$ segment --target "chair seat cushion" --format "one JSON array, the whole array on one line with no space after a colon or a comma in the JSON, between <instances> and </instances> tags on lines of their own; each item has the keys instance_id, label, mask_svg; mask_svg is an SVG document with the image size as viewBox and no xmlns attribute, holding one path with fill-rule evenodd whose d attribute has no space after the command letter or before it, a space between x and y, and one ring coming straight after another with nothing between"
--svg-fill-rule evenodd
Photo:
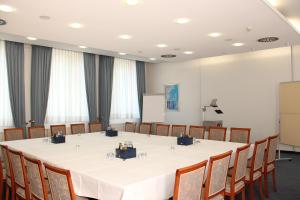
<instances>
[{"instance_id":1,"label":"chair seat cushion","mask_svg":"<svg viewBox=\"0 0 300 200\"><path fill-rule=\"evenodd\" d=\"M239 181L239 182L235 184L234 192L236 192L242 189L245 185L246 184L242 181ZM227 177L226 184L226 190L224 190L228 193L232 192L231 191L231 183L230 185L231 181L231 177Z\"/></svg>"},{"instance_id":2,"label":"chair seat cushion","mask_svg":"<svg viewBox=\"0 0 300 200\"><path fill-rule=\"evenodd\" d=\"M88 198L79 196L76 196L76 200L90 200Z\"/></svg>"},{"instance_id":3,"label":"chair seat cushion","mask_svg":"<svg viewBox=\"0 0 300 200\"><path fill-rule=\"evenodd\" d=\"M275 169L275 167L274 163L270 163L267 167L267 172L269 172ZM263 167L263 171L264 173L264 169Z\"/></svg>"},{"instance_id":4,"label":"chair seat cushion","mask_svg":"<svg viewBox=\"0 0 300 200\"><path fill-rule=\"evenodd\" d=\"M26 199L25 190L19 187L18 187L16 191L17 194L23 198Z\"/></svg>"},{"instance_id":5,"label":"chair seat cushion","mask_svg":"<svg viewBox=\"0 0 300 200\"><path fill-rule=\"evenodd\" d=\"M254 181L261 177L261 175L262 175L260 171L256 171L253 175L253 181ZM247 168L246 173L246 181L250 181L250 170L251 172L250 168Z\"/></svg>"}]
</instances>

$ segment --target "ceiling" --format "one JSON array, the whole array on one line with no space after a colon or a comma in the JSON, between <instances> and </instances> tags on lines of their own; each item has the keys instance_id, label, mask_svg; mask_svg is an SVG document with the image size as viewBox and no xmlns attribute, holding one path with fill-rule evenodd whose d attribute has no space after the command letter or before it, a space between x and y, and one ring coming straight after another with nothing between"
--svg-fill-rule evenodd
<instances>
[{"instance_id":1,"label":"ceiling","mask_svg":"<svg viewBox=\"0 0 300 200\"><path fill-rule=\"evenodd\" d=\"M216 0L143 0L137 6L129 6L122 0L30 0L23 1L16 0L1 0L0 4L5 4L14 7L15 11L10 13L0 12L0 18L7 20L6 26L0 26L0 38L14 40L22 42L52 46L60 48L66 48L74 50L91 52L153 62L149 60L150 57L157 58L154 62L171 61L182 61L191 59L237 53L300 44L300 35L287 21L267 3L263 0L228 0L224 1ZM257 39L268 36L275 36L281 38L277 41L272 43L258 43ZM175 24L174 20L181 17L191 18L190 24ZM73 22L83 23L84 27L80 29L72 29L67 25ZM210 32L221 32L223 36L216 38L207 37ZM161 54L177 54L176 58L168 59L160 58ZM122 34L130 34L133 39L123 40L117 37ZM290 6L294 13L299 14L300 6ZM26 35L39 38L35 41L26 40ZM240 47L231 46L236 42L241 42L246 44ZM162 42L169 46L165 48L155 47ZM194 51L193 55L185 55L182 51ZM78 48L77 45L83 45L89 47L83 50ZM50 16L49 20L40 19L39 16ZM128 55L122 56L117 54L124 51Z\"/></svg>"}]
</instances>

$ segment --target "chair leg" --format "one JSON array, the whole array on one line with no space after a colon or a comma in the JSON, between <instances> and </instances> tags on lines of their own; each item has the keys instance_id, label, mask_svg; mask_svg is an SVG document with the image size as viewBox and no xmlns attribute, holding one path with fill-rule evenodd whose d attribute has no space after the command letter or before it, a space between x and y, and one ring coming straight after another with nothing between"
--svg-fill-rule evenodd
<instances>
[{"instance_id":1,"label":"chair leg","mask_svg":"<svg viewBox=\"0 0 300 200\"><path fill-rule=\"evenodd\" d=\"M3 185L4 181L2 179L0 182L0 196L1 200L3 196Z\"/></svg>"},{"instance_id":2,"label":"chair leg","mask_svg":"<svg viewBox=\"0 0 300 200\"><path fill-rule=\"evenodd\" d=\"M231 193L230 198L230 200L235 200L235 194L233 193Z\"/></svg>"},{"instance_id":3,"label":"chair leg","mask_svg":"<svg viewBox=\"0 0 300 200\"><path fill-rule=\"evenodd\" d=\"M254 182L250 182L249 184L250 194L250 200L254 200Z\"/></svg>"},{"instance_id":4,"label":"chair leg","mask_svg":"<svg viewBox=\"0 0 300 200\"><path fill-rule=\"evenodd\" d=\"M242 200L246 200L246 199L245 186L242 190Z\"/></svg>"},{"instance_id":5,"label":"chair leg","mask_svg":"<svg viewBox=\"0 0 300 200\"><path fill-rule=\"evenodd\" d=\"M277 192L276 179L275 169L273 169L272 174L273 184L273 188L274 192Z\"/></svg>"},{"instance_id":6,"label":"chair leg","mask_svg":"<svg viewBox=\"0 0 300 200\"><path fill-rule=\"evenodd\" d=\"M269 198L268 183L268 175L267 171L264 175L264 187L265 195L268 199Z\"/></svg>"},{"instance_id":7,"label":"chair leg","mask_svg":"<svg viewBox=\"0 0 300 200\"><path fill-rule=\"evenodd\" d=\"M9 189L8 185L6 185L6 189L5 200L9 200L9 193L10 187Z\"/></svg>"},{"instance_id":8,"label":"chair leg","mask_svg":"<svg viewBox=\"0 0 300 200\"><path fill-rule=\"evenodd\" d=\"M264 200L263 188L262 181L262 175L259 179L259 188L260 196L260 200Z\"/></svg>"}]
</instances>

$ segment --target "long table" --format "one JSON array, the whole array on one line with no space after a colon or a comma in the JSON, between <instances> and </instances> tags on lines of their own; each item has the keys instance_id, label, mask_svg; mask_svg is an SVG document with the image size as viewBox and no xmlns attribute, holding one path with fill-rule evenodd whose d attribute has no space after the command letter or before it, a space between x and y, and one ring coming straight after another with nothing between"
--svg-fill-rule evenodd
<instances>
[{"instance_id":1,"label":"long table","mask_svg":"<svg viewBox=\"0 0 300 200\"><path fill-rule=\"evenodd\" d=\"M77 135L66 135L66 143L60 144L52 144L44 138L3 142L0 144L6 144L10 148L21 151L25 154L62 168L69 169L71 173L74 190L77 195L104 200L158 200L167 199L173 195L176 169L188 166L206 160L213 156L233 149L233 153L230 166L232 166L236 149L245 144L207 140L199 140L199 143L188 146L182 146L176 145L177 137L169 137L152 135L150 136L136 133L120 132L118 137L106 137L102 131L101 133L92 133ZM119 142L124 142L130 140L137 149L137 154L146 153L147 156L125 160L111 157L107 155L113 152L118 146ZM250 148L249 159L252 155L253 147Z\"/></svg>"}]
</instances>

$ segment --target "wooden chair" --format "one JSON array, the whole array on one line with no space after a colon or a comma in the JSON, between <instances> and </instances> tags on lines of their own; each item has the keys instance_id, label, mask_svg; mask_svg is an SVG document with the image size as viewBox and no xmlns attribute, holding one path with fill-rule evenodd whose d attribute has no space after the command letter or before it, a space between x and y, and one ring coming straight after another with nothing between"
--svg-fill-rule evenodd
<instances>
[{"instance_id":1,"label":"wooden chair","mask_svg":"<svg viewBox=\"0 0 300 200\"><path fill-rule=\"evenodd\" d=\"M15 193L16 197L17 200L20 199L29 200L30 198L29 183L28 179L25 165L22 152L19 151L9 150L9 154L10 158L9 162L11 162L11 165L14 176Z\"/></svg>"},{"instance_id":2,"label":"wooden chair","mask_svg":"<svg viewBox=\"0 0 300 200\"><path fill-rule=\"evenodd\" d=\"M176 174L174 191L173 200L182 200L186 199L193 200L200 200L201 198L202 191L202 187L204 180L205 170L207 162L207 160L206 160L197 164L183 168L179 169L177 169Z\"/></svg>"},{"instance_id":3,"label":"wooden chair","mask_svg":"<svg viewBox=\"0 0 300 200\"><path fill-rule=\"evenodd\" d=\"M250 168L247 168L246 179L246 184L248 184L250 189L250 200L253 200L254 198L254 184L257 180L259 182L259 186L260 198L262 200L264 199L262 184L263 167L263 163L265 154L265 150L267 145L267 139L263 139L265 140L257 141L255 143L253 155L250 162Z\"/></svg>"},{"instance_id":4,"label":"wooden chair","mask_svg":"<svg viewBox=\"0 0 300 200\"><path fill-rule=\"evenodd\" d=\"M58 133L59 132L63 134L64 135L66 135L66 125L52 125L50 126L51 134L52 136Z\"/></svg>"},{"instance_id":5,"label":"wooden chair","mask_svg":"<svg viewBox=\"0 0 300 200\"><path fill-rule=\"evenodd\" d=\"M32 127L28 127L28 136L30 139L35 138L42 138L46 136L45 131L45 127L43 126L34 126Z\"/></svg>"},{"instance_id":6,"label":"wooden chair","mask_svg":"<svg viewBox=\"0 0 300 200\"><path fill-rule=\"evenodd\" d=\"M1 145L1 151L4 164L4 166L6 173L6 190L5 199L7 200L11 199L14 200L15 198L15 190L14 177L11 164L8 147L5 145ZM9 195L10 194L12 195Z\"/></svg>"},{"instance_id":7,"label":"wooden chair","mask_svg":"<svg viewBox=\"0 0 300 200\"><path fill-rule=\"evenodd\" d=\"M6 182L6 172L4 168L3 167L4 162L0 156L0 198L4 197L3 196L3 189L4 185Z\"/></svg>"},{"instance_id":8,"label":"wooden chair","mask_svg":"<svg viewBox=\"0 0 300 200\"><path fill-rule=\"evenodd\" d=\"M249 144L250 140L250 133L251 129L249 128L231 128L230 131L230 142L245 143Z\"/></svg>"},{"instance_id":9,"label":"wooden chair","mask_svg":"<svg viewBox=\"0 0 300 200\"><path fill-rule=\"evenodd\" d=\"M151 132L151 128L152 124L150 123L141 123L139 126L139 133L146 134L150 134Z\"/></svg>"},{"instance_id":10,"label":"wooden chair","mask_svg":"<svg viewBox=\"0 0 300 200\"><path fill-rule=\"evenodd\" d=\"M236 195L242 192L242 200L245 200L245 181L247 166L248 157L249 153L250 146L249 144L242 147L238 148L237 148L235 156L234 166L233 167L230 171L232 173L228 173L229 175L227 178L226 184L225 195L230 197L231 200L234 200Z\"/></svg>"},{"instance_id":11,"label":"wooden chair","mask_svg":"<svg viewBox=\"0 0 300 200\"><path fill-rule=\"evenodd\" d=\"M71 134L80 134L85 133L85 124L83 123L79 123L81 124L73 124L69 125L71 126Z\"/></svg>"},{"instance_id":12,"label":"wooden chair","mask_svg":"<svg viewBox=\"0 0 300 200\"><path fill-rule=\"evenodd\" d=\"M31 197L35 200L48 200L48 190L46 186L45 178L43 168L41 161L36 159L25 156L24 155L25 165L26 163L27 173L28 179L30 183L29 186Z\"/></svg>"},{"instance_id":13,"label":"wooden chair","mask_svg":"<svg viewBox=\"0 0 300 200\"><path fill-rule=\"evenodd\" d=\"M267 198L269 197L268 184L268 174L272 173L273 189L275 193L277 191L276 184L275 163L277 146L279 142L279 135L273 135L275 136L270 136L268 139L266 154L265 159L263 170L264 176L264 187L265 194Z\"/></svg>"},{"instance_id":14,"label":"wooden chair","mask_svg":"<svg viewBox=\"0 0 300 200\"><path fill-rule=\"evenodd\" d=\"M24 136L24 129L22 128L10 128L8 129L4 129L4 140L7 141L20 140L25 139Z\"/></svg>"},{"instance_id":15,"label":"wooden chair","mask_svg":"<svg viewBox=\"0 0 300 200\"><path fill-rule=\"evenodd\" d=\"M156 127L156 134L162 136L169 136L169 129L170 125L168 124L157 124Z\"/></svg>"},{"instance_id":16,"label":"wooden chair","mask_svg":"<svg viewBox=\"0 0 300 200\"><path fill-rule=\"evenodd\" d=\"M172 125L172 129L171 136L173 136L177 137L181 135L182 133L182 135L186 134L186 125Z\"/></svg>"},{"instance_id":17,"label":"wooden chair","mask_svg":"<svg viewBox=\"0 0 300 200\"><path fill-rule=\"evenodd\" d=\"M205 184L204 195L204 200L215 199L224 199L225 194L225 190L227 174L231 156L232 152L233 151L228 151L228 152L218 155L210 157L208 170L207 179Z\"/></svg>"},{"instance_id":18,"label":"wooden chair","mask_svg":"<svg viewBox=\"0 0 300 200\"><path fill-rule=\"evenodd\" d=\"M191 125L189 128L189 135L195 138L200 139L204 139L205 133L205 127L203 126L199 126Z\"/></svg>"},{"instance_id":19,"label":"wooden chair","mask_svg":"<svg viewBox=\"0 0 300 200\"><path fill-rule=\"evenodd\" d=\"M82 197L76 196L74 190L71 178L71 174L69 170L67 170L49 165L51 164L44 163L45 168L46 172L49 182L51 192L52 200L73 200L88 199Z\"/></svg>"},{"instance_id":20,"label":"wooden chair","mask_svg":"<svg viewBox=\"0 0 300 200\"><path fill-rule=\"evenodd\" d=\"M130 122L126 122L125 125L125 130L124 128L125 132L135 132L136 127L136 123Z\"/></svg>"},{"instance_id":21,"label":"wooden chair","mask_svg":"<svg viewBox=\"0 0 300 200\"><path fill-rule=\"evenodd\" d=\"M92 122L94 123L89 123L89 131L90 133L97 132L101 132L102 130L102 124L98 122Z\"/></svg>"},{"instance_id":22,"label":"wooden chair","mask_svg":"<svg viewBox=\"0 0 300 200\"><path fill-rule=\"evenodd\" d=\"M226 134L227 128L223 127L209 127L209 130L208 139L211 140L225 141L226 139Z\"/></svg>"}]
</instances>

